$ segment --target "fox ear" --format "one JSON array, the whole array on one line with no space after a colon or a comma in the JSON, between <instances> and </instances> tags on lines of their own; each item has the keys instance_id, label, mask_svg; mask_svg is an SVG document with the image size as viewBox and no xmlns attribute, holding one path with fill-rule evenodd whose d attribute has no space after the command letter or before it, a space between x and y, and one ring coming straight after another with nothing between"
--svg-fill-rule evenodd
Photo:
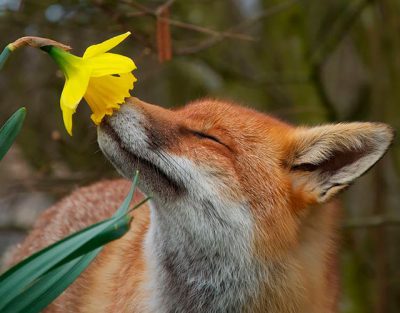
<instances>
[{"instance_id":1,"label":"fox ear","mask_svg":"<svg viewBox=\"0 0 400 313\"><path fill-rule=\"evenodd\" d=\"M385 153L394 137L394 131L389 126L379 123L341 123L341 124L321 126L310 128L296 128L291 146L289 165L295 187L302 187L313 196L319 202L324 202L350 184L355 179L364 173L378 161Z\"/></svg>"}]
</instances>

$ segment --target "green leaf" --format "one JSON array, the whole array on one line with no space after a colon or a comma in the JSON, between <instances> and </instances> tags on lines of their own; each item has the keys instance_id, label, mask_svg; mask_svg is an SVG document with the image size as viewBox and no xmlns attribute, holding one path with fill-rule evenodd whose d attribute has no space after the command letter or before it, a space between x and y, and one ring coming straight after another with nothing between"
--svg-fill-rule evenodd
<instances>
[{"instance_id":1,"label":"green leaf","mask_svg":"<svg viewBox=\"0 0 400 313\"><path fill-rule=\"evenodd\" d=\"M36 260L37 263L37 257L43 257L43 255L49 251L54 251L53 249L58 248L56 249L61 250L66 245L73 245L73 243L78 242L81 250L75 249L79 251L85 251L84 243L92 239L97 235L93 235L93 228L95 228L94 233L99 232L97 227L105 224L110 222L113 218L120 218L124 216L124 214L128 212L130 202L131 202L138 183L138 173L137 171L134 178L129 192L127 196L122 204L117 210L114 214L112 218L99 222L68 236L45 248L33 254L27 258L17 264L8 270L0 276L0 300L4 284L3 281L15 272L18 271L27 264L31 264L31 261ZM135 209L146 201L142 201L133 208ZM67 250L66 252L70 253L70 255L73 255L73 252ZM80 241L82 238L87 240ZM63 245L61 248L59 247L62 243ZM0 303L0 309L1 307L1 301ZM144 199L147 201L148 198ZM71 244L71 239L73 241Z\"/></svg>"},{"instance_id":2,"label":"green leaf","mask_svg":"<svg viewBox=\"0 0 400 313\"><path fill-rule=\"evenodd\" d=\"M113 229L106 233L101 234L107 242L103 240L97 240L93 245L93 250L82 256L79 256L67 262L63 262L59 265L45 273L32 283L29 287L25 289L2 309L1 313L16 313L20 312L26 313L30 312L33 313L41 311L49 304L77 278L80 274L94 259L101 250L103 245L111 241L122 237L129 229L130 223L130 219L122 218L124 219L117 219L117 223L113 225ZM96 244L99 247L95 248Z\"/></svg>"},{"instance_id":3,"label":"green leaf","mask_svg":"<svg viewBox=\"0 0 400 313\"><path fill-rule=\"evenodd\" d=\"M134 194L136 190L139 179L139 173L137 170L134 176L130 190L127 197L126 197L124 201L113 216L116 217L122 216L128 212L129 206L133 198Z\"/></svg>"},{"instance_id":4,"label":"green leaf","mask_svg":"<svg viewBox=\"0 0 400 313\"><path fill-rule=\"evenodd\" d=\"M31 301L24 306L19 312L22 313L35 313L40 312L50 304L55 299L71 284L75 281L78 277L91 263L102 249L104 247L100 247L70 263L68 263L57 269L54 274L49 272L42 276L38 284L40 286L33 286L26 293L27 296L31 297ZM36 288L40 288L45 289L45 292L36 292L37 295L32 296L32 292L36 291ZM52 285L51 281L55 281ZM21 300L25 300L23 296ZM16 311L9 311L12 313Z\"/></svg>"},{"instance_id":5,"label":"green leaf","mask_svg":"<svg viewBox=\"0 0 400 313\"><path fill-rule=\"evenodd\" d=\"M130 223L131 218L125 215L121 217L114 217L93 225L83 230L71 235L40 251L29 257L12 268L0 277L0 310L2 310L6 304L14 298L39 277L55 267L64 264L72 259L87 253L101 245L105 244L107 234L117 229L115 224L121 220Z\"/></svg>"},{"instance_id":6,"label":"green leaf","mask_svg":"<svg viewBox=\"0 0 400 313\"><path fill-rule=\"evenodd\" d=\"M101 250L103 248L101 247L87 254L62 265L51 270L39 278L28 288L22 292L5 306L1 311L3 313L7 313L30 312L34 313L39 312L49 304L71 284L79 275L93 260Z\"/></svg>"},{"instance_id":7,"label":"green leaf","mask_svg":"<svg viewBox=\"0 0 400 313\"><path fill-rule=\"evenodd\" d=\"M149 199L144 199L129 210L129 206L131 202L138 183L138 171L134 178L129 193L120 207L111 218L90 226L59 241L37 252L16 265L0 276L0 312L24 313L28 312L37 313L50 303L78 277L81 272L85 269L101 250L103 245L124 235L129 229L131 218L128 214Z\"/></svg>"},{"instance_id":8,"label":"green leaf","mask_svg":"<svg viewBox=\"0 0 400 313\"><path fill-rule=\"evenodd\" d=\"M7 152L15 140L22 127L26 114L26 110L23 106L13 114L5 123L0 130L0 162L4 156Z\"/></svg>"},{"instance_id":9,"label":"green leaf","mask_svg":"<svg viewBox=\"0 0 400 313\"><path fill-rule=\"evenodd\" d=\"M3 50L1 54L0 55L0 70L2 69L4 65L12 51L9 47L10 46L6 46Z\"/></svg>"}]
</instances>

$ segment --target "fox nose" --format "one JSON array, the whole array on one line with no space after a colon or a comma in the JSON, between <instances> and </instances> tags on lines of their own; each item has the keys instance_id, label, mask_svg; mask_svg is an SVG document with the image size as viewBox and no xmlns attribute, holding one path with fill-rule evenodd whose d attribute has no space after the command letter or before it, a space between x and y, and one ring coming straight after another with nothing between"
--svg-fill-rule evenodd
<instances>
[{"instance_id":1,"label":"fox nose","mask_svg":"<svg viewBox=\"0 0 400 313\"><path fill-rule=\"evenodd\" d=\"M150 149L153 150L163 150L168 148L178 137L178 129L175 116L172 111L157 105L150 104L133 97L128 99L125 104L121 105L120 110L109 119L110 124L115 127L130 129L136 129L136 131L142 132Z\"/></svg>"},{"instance_id":2,"label":"fox nose","mask_svg":"<svg viewBox=\"0 0 400 313\"><path fill-rule=\"evenodd\" d=\"M168 126L169 123L165 115L169 110L153 105L144 102L136 98L128 98L125 103L121 105L120 109L111 116L104 118L99 128L99 132L103 131L113 136L113 134L122 139L123 145L141 146L143 149L158 150L163 150L170 144L171 136L167 135L171 133Z\"/></svg>"},{"instance_id":3,"label":"fox nose","mask_svg":"<svg viewBox=\"0 0 400 313\"><path fill-rule=\"evenodd\" d=\"M131 127L141 125L143 125L145 118L143 115L143 110L138 105L131 103L131 99L127 99L127 101L121 105L119 109L113 112L113 114L104 117L100 125L102 127L107 124L115 128L123 128L131 126Z\"/></svg>"}]
</instances>

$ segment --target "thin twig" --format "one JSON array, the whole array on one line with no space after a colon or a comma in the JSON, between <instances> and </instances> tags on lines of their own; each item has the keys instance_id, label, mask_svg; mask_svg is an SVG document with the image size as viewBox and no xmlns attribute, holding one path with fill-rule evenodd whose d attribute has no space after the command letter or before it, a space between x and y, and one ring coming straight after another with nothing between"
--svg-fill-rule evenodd
<instances>
[{"instance_id":1,"label":"thin twig","mask_svg":"<svg viewBox=\"0 0 400 313\"><path fill-rule=\"evenodd\" d=\"M299 0L290 0L283 2L268 8L262 11L258 14L245 20L242 22L234 26L229 29L230 31L234 31L241 30L250 26L262 19L266 18L281 12L285 10L295 4L299 2Z\"/></svg>"},{"instance_id":2,"label":"thin twig","mask_svg":"<svg viewBox=\"0 0 400 313\"><path fill-rule=\"evenodd\" d=\"M168 0L154 10L136 1L128 0L120 0L120 2L130 6L139 11L125 14L125 17L145 16L145 15L160 19L167 22L171 25L177 27L206 34L212 36L195 46L181 48L174 51L174 54L181 55L193 54L209 48L227 38L248 41L256 41L255 37L245 34L237 33L238 30L247 28L262 19L280 12L300 1L298 0L289 0L269 8L261 12L255 16L248 19L223 31L217 31L206 27L180 21L168 18L159 17L159 12L161 12L163 8L171 6L176 0Z\"/></svg>"},{"instance_id":3,"label":"thin twig","mask_svg":"<svg viewBox=\"0 0 400 313\"><path fill-rule=\"evenodd\" d=\"M176 20L168 18L160 18L159 15L161 11L161 8L168 7L175 1L168 1L164 4L160 6L155 10L153 10L135 1L120 0L122 2L131 6L135 8L140 11L140 13L159 18L173 26L214 36L214 37L229 38L250 41L255 41L255 39L249 35L243 34L233 33L232 31L228 31L220 32L212 29L197 25ZM127 18L137 14L137 12L133 12L126 14ZM290 0L293 2L298 0Z\"/></svg>"},{"instance_id":4,"label":"thin twig","mask_svg":"<svg viewBox=\"0 0 400 313\"><path fill-rule=\"evenodd\" d=\"M177 50L174 54L181 55L194 54L207 49L217 44L226 38L222 34L231 33L237 31L242 30L252 25L262 19L273 15L281 12L299 1L300 0L290 0L271 7L261 12L255 16L250 18L215 35L211 38L207 39L195 46L188 47Z\"/></svg>"},{"instance_id":5,"label":"thin twig","mask_svg":"<svg viewBox=\"0 0 400 313\"><path fill-rule=\"evenodd\" d=\"M156 13L156 12L140 3L136 2L137 1L124 0L120 0L120 2L128 5L133 7L142 12L144 12L150 15L155 15Z\"/></svg>"},{"instance_id":6,"label":"thin twig","mask_svg":"<svg viewBox=\"0 0 400 313\"><path fill-rule=\"evenodd\" d=\"M357 218L348 220L344 222L342 226L347 229L362 228L376 227L385 226L400 226L400 216L398 217L382 216L370 216L372 217L362 218Z\"/></svg>"},{"instance_id":7,"label":"thin twig","mask_svg":"<svg viewBox=\"0 0 400 313\"><path fill-rule=\"evenodd\" d=\"M158 14L158 15L166 9L170 7L175 1L176 0L167 0L164 4L160 5L156 10L156 14Z\"/></svg>"},{"instance_id":8,"label":"thin twig","mask_svg":"<svg viewBox=\"0 0 400 313\"><path fill-rule=\"evenodd\" d=\"M337 120L338 117L335 106L327 93L323 80L322 70L327 58L343 39L364 10L370 2L372 0L362 0L358 2L349 4L344 13L339 16L334 22L328 31L328 35L326 36L326 40L322 40L315 50L312 52L311 63L310 77L314 84L322 104L326 108L328 120L332 122Z\"/></svg>"},{"instance_id":9,"label":"thin twig","mask_svg":"<svg viewBox=\"0 0 400 313\"><path fill-rule=\"evenodd\" d=\"M312 64L320 64L324 62L326 58L335 48L341 41L352 27L371 0L362 0L356 3L350 3L343 14L336 20L334 22L328 31L327 30L328 35L324 37L327 39L320 41L316 49L314 49L311 59Z\"/></svg>"},{"instance_id":10,"label":"thin twig","mask_svg":"<svg viewBox=\"0 0 400 313\"><path fill-rule=\"evenodd\" d=\"M244 34L229 32L230 31L222 32L216 31L212 29L192 24L179 21L171 19L164 18L160 18L163 20L169 22L170 25L175 26L180 28L194 31L215 36L217 36L225 38L230 38L243 40L248 41L256 41L254 40L256 39L251 36Z\"/></svg>"},{"instance_id":11,"label":"thin twig","mask_svg":"<svg viewBox=\"0 0 400 313\"><path fill-rule=\"evenodd\" d=\"M98 1L94 1L93 4L97 6L102 12L111 18L113 18L120 26L123 30L127 30L128 28L126 24L125 18L127 14L123 15L117 14L117 15L112 12L110 12L110 8L106 5L103 3ZM141 33L136 29L134 33L134 38L143 44L144 47L150 49L150 51L156 51L155 47L149 39L148 41L147 35ZM135 12L135 17L140 16L148 15L148 13L143 11L137 12ZM121 3L125 1L121 0Z\"/></svg>"}]
</instances>

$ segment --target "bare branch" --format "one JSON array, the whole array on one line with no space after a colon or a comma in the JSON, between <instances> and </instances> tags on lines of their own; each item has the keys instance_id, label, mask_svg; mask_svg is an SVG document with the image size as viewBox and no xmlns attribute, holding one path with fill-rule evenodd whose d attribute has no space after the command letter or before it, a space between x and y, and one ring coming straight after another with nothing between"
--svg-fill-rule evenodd
<instances>
[{"instance_id":1,"label":"bare branch","mask_svg":"<svg viewBox=\"0 0 400 313\"><path fill-rule=\"evenodd\" d=\"M310 77L314 82L315 87L322 104L325 108L327 112L328 121L336 121L338 116L334 104L327 94L323 81L322 74L322 69L328 56L337 46L346 35L360 15L367 6L370 0L361 0L357 2L349 4L345 11L333 24L328 32L326 39L321 41L317 48L312 51Z\"/></svg>"},{"instance_id":2,"label":"bare branch","mask_svg":"<svg viewBox=\"0 0 400 313\"><path fill-rule=\"evenodd\" d=\"M400 215L399 217L381 216L370 216L372 217L362 218L357 218L348 220L343 223L342 227L346 229L365 228L373 227L388 226L400 226Z\"/></svg>"},{"instance_id":3,"label":"bare branch","mask_svg":"<svg viewBox=\"0 0 400 313\"><path fill-rule=\"evenodd\" d=\"M214 37L209 38L205 40L199 44L195 46L183 48L180 49L174 54L181 55L193 54L209 48L217 44L226 38L225 34L245 29L245 28L249 27L260 20L278 13L286 9L299 1L300 0L290 0L271 7L261 12L255 16L244 21L236 25L231 27L224 31L214 35Z\"/></svg>"},{"instance_id":4,"label":"bare branch","mask_svg":"<svg viewBox=\"0 0 400 313\"><path fill-rule=\"evenodd\" d=\"M161 18L166 21L170 23L170 25L185 29L186 29L202 33L214 36L226 38L230 38L248 41L255 41L255 39L249 35L230 32L229 31L223 32L216 31L209 28L207 28L200 26L179 21L171 19L169 19Z\"/></svg>"},{"instance_id":5,"label":"bare branch","mask_svg":"<svg viewBox=\"0 0 400 313\"><path fill-rule=\"evenodd\" d=\"M156 10L156 14L158 15L162 12L169 8L175 1L176 0L167 0L164 4L160 5Z\"/></svg>"},{"instance_id":6,"label":"bare branch","mask_svg":"<svg viewBox=\"0 0 400 313\"><path fill-rule=\"evenodd\" d=\"M351 28L358 19L361 14L367 6L372 0L361 0L354 3L350 3L344 13L340 15L338 19L333 23L328 31L328 35L320 42L318 46L313 53L311 59L313 64L319 64L324 62L326 58L335 48L346 35Z\"/></svg>"},{"instance_id":7,"label":"bare branch","mask_svg":"<svg viewBox=\"0 0 400 313\"><path fill-rule=\"evenodd\" d=\"M262 11L258 14L246 20L245 20L237 25L232 27L228 30L233 31L241 30L250 26L262 19L266 18L281 12L285 10L295 4L299 2L299 0L289 0L266 9Z\"/></svg>"},{"instance_id":8,"label":"bare branch","mask_svg":"<svg viewBox=\"0 0 400 313\"><path fill-rule=\"evenodd\" d=\"M172 19L168 18L159 17L160 11L161 13L161 8L168 7L175 1L168 1L163 5L162 5L155 10L153 10L135 1L120 0L124 3L133 7L138 10L140 13L161 19L166 22L173 26L210 35L214 37L222 38L229 38L241 40L251 41L255 41L255 39L249 35L243 34L234 33L233 31L227 31L221 32L208 28L201 26ZM137 16L138 12L133 12L126 15L128 17ZM296 1L298 0L291 0Z\"/></svg>"},{"instance_id":9,"label":"bare branch","mask_svg":"<svg viewBox=\"0 0 400 313\"><path fill-rule=\"evenodd\" d=\"M289 0L269 8L261 12L255 16L246 20L223 31L218 31L202 26L197 25L159 16L163 9L171 6L176 0L167 0L166 2L155 9L152 9L136 1L128 0L121 0L120 2L130 6L140 12L133 12L125 14L125 17L150 16L169 23L172 27L173 26L209 35L212 36L195 46L181 48L174 51L174 54L180 55L184 55L196 53L206 49L218 43L227 38L245 41L256 41L256 39L249 35L246 34L236 33L240 30L248 27L260 20L280 12L300 1L298 0Z\"/></svg>"}]
</instances>

